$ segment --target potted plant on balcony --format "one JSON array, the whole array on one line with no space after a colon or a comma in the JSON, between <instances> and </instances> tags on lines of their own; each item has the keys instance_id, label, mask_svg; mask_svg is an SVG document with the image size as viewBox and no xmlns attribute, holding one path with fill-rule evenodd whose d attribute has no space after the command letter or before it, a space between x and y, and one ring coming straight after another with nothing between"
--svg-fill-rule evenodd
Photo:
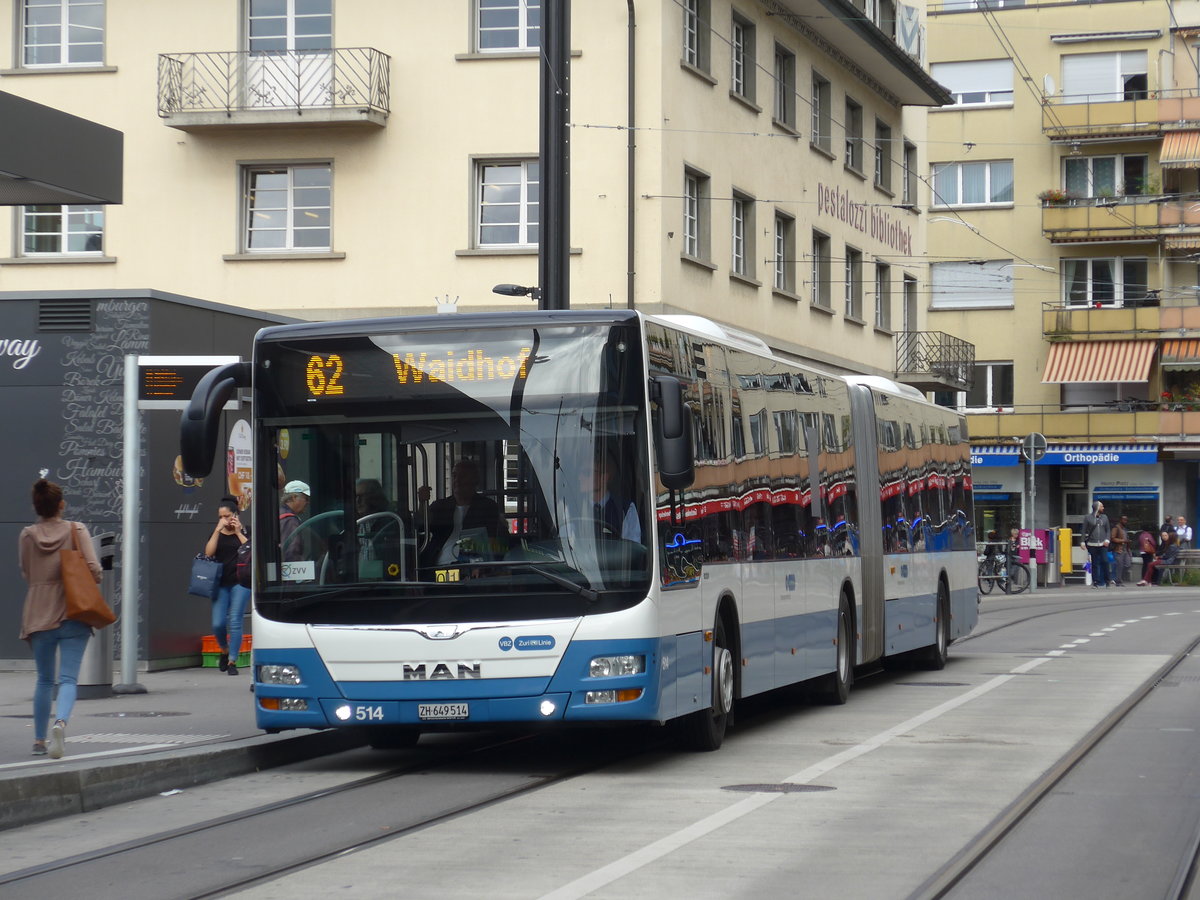
<instances>
[{"instance_id":1,"label":"potted plant on balcony","mask_svg":"<svg viewBox=\"0 0 1200 900\"><path fill-rule=\"evenodd\" d=\"M1074 198L1068 191L1062 188L1052 188L1041 191L1037 196L1045 206L1061 206L1068 205L1070 201Z\"/></svg>"}]
</instances>

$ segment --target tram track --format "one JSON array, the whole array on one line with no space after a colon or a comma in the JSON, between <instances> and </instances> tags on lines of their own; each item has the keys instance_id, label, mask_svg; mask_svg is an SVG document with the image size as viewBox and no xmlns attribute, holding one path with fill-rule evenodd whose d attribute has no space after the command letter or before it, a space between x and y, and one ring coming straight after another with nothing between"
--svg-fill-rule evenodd
<instances>
[{"instance_id":1,"label":"tram track","mask_svg":"<svg viewBox=\"0 0 1200 900\"><path fill-rule=\"evenodd\" d=\"M1045 799L1049 793L1081 765L1122 722L1149 697L1153 690L1200 647L1200 635L1177 652L1094 727L1036 781L1027 788L948 862L909 896L909 900L937 900L945 897L994 851ZM1168 900L1184 900L1200 868L1200 834L1180 862ZM1041 617L1032 615L1023 621Z\"/></svg>"},{"instance_id":2,"label":"tram track","mask_svg":"<svg viewBox=\"0 0 1200 900\"><path fill-rule=\"evenodd\" d=\"M1116 604L1123 601L1110 599L1102 601L1090 599L1086 600L1069 601L1049 609L1044 608L1025 616L996 624L989 627L978 627L969 634L954 641L955 647L989 635L1010 627L1039 619L1067 613L1095 609L1110 609ZM1149 599L1139 599L1135 601L1139 606L1154 606L1177 603L1180 599L1179 594L1165 597ZM997 608L987 608L986 615L993 615L1007 612L1027 610L1027 606L1014 605ZM1200 593L1196 599L1200 603Z\"/></svg>"},{"instance_id":3,"label":"tram track","mask_svg":"<svg viewBox=\"0 0 1200 900\"><path fill-rule=\"evenodd\" d=\"M646 749L647 744L609 743L602 734L581 753L579 732L515 735L433 759L426 759L337 785L108 846L0 875L0 894L18 890L22 896L71 896L83 880L89 883L89 898L203 898L224 896L375 845L599 769ZM237 860L252 849L252 865L208 865L199 870L190 864L196 839L205 841L210 859ZM319 838L310 833L312 822L336 823L336 829L318 830ZM413 791L406 790L405 778L413 781ZM130 884L130 873L137 873L137 885ZM388 797L402 798L402 802L389 804ZM301 821L304 829L291 827Z\"/></svg>"}]
</instances>

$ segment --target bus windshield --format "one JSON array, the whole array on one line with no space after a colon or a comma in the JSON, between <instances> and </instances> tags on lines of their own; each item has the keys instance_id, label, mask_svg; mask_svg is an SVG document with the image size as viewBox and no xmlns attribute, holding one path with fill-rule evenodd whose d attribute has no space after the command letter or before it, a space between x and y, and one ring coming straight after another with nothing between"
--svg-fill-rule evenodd
<instances>
[{"instance_id":1,"label":"bus windshield","mask_svg":"<svg viewBox=\"0 0 1200 900\"><path fill-rule=\"evenodd\" d=\"M257 534L273 535L259 545L256 602L262 616L318 623L419 623L569 616L624 607L644 598L649 585L649 453L645 430L645 378L635 324L550 325L342 336L260 343L257 362L273 374L259 395L259 447L278 461L256 488Z\"/></svg>"}]
</instances>

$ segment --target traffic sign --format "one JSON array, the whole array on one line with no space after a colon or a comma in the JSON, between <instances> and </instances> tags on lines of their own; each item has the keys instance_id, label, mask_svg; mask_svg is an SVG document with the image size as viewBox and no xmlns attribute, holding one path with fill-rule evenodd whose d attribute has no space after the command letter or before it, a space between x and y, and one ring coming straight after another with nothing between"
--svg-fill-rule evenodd
<instances>
[{"instance_id":1,"label":"traffic sign","mask_svg":"<svg viewBox=\"0 0 1200 900\"><path fill-rule=\"evenodd\" d=\"M1021 452L1025 459L1035 463L1044 457L1047 451L1047 439L1043 434L1035 432L1027 435L1022 442Z\"/></svg>"}]
</instances>

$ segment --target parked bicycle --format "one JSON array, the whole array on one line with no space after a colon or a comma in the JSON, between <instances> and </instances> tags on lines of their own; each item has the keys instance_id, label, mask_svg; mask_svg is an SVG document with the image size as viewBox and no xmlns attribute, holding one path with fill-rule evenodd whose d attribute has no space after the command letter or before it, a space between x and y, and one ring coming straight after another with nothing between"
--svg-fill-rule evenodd
<instances>
[{"instance_id":1,"label":"parked bicycle","mask_svg":"<svg viewBox=\"0 0 1200 900\"><path fill-rule=\"evenodd\" d=\"M978 585L980 593L987 594L997 587L1004 593L1020 594L1029 588L1031 575L1029 566L1018 559L1015 547L1007 542L987 542L980 545L978 575Z\"/></svg>"}]
</instances>

